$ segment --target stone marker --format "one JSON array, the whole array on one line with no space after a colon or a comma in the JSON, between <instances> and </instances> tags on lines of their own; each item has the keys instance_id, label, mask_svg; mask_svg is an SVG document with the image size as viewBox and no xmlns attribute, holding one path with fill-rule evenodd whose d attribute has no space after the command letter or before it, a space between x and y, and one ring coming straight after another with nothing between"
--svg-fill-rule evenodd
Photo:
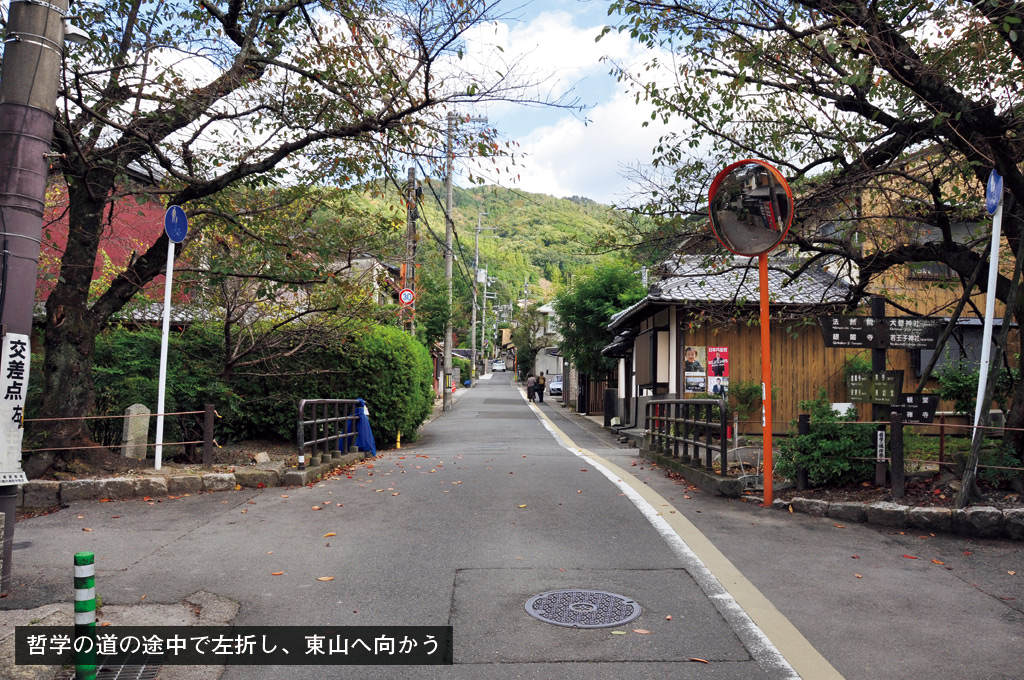
<instances>
[{"instance_id":1,"label":"stone marker","mask_svg":"<svg viewBox=\"0 0 1024 680\"><path fill-rule=\"evenodd\" d=\"M122 457L144 460L147 456L149 425L151 410L143 404L133 404L126 410L122 441Z\"/></svg>"}]
</instances>

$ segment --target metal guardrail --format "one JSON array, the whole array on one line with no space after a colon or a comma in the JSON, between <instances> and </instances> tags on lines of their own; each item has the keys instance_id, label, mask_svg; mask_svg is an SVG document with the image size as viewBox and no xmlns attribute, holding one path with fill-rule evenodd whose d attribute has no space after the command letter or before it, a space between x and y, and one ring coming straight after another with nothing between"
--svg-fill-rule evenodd
<instances>
[{"instance_id":1,"label":"metal guardrail","mask_svg":"<svg viewBox=\"0 0 1024 680\"><path fill-rule=\"evenodd\" d=\"M350 399L305 399L299 402L297 431L298 459L298 469L302 470L306 468L306 448L310 449L310 465L318 465L325 459L340 458L343 454L357 451L356 441L359 419L357 414L358 400Z\"/></svg>"},{"instance_id":2,"label":"metal guardrail","mask_svg":"<svg viewBox=\"0 0 1024 680\"><path fill-rule=\"evenodd\" d=\"M728 446L727 431L727 409L724 399L672 399L668 400L650 400L645 407L645 431L650 435L650 446L652 450L690 464L712 470L716 452L720 460L720 474L725 477L728 473L727 450ZM716 420L714 411L717 407L719 413ZM701 459L702 452L704 458L703 465Z\"/></svg>"}]
</instances>

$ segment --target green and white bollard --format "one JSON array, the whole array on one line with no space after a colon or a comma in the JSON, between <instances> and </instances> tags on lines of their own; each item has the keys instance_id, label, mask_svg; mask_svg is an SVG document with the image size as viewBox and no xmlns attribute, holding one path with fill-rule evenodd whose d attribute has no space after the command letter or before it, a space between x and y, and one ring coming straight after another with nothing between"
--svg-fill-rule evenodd
<instances>
[{"instance_id":1,"label":"green and white bollard","mask_svg":"<svg viewBox=\"0 0 1024 680\"><path fill-rule=\"evenodd\" d=\"M78 650L78 640L87 636L91 641L85 645L89 648L76 653L75 680L95 680L97 673L95 643L96 613L96 600L94 554L90 552L81 552L74 555L75 572L74 577L75 596L74 600L75 649Z\"/></svg>"}]
</instances>

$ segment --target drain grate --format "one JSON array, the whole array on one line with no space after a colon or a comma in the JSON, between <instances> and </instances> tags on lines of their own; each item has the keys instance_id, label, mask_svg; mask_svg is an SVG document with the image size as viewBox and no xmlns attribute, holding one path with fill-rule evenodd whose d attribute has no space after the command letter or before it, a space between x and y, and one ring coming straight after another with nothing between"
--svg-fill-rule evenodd
<instances>
[{"instance_id":1,"label":"drain grate","mask_svg":"<svg viewBox=\"0 0 1024 680\"><path fill-rule=\"evenodd\" d=\"M158 664L132 665L114 664L105 664L101 662L97 664L96 680L156 680L162 666ZM75 669L64 669L54 680L75 680L76 674Z\"/></svg>"},{"instance_id":2,"label":"drain grate","mask_svg":"<svg viewBox=\"0 0 1024 680\"><path fill-rule=\"evenodd\" d=\"M544 592L529 599L525 606L527 613L539 620L559 626L579 628L601 628L618 626L636 619L641 614L641 608L635 601L624 596L602 591L573 589Z\"/></svg>"}]
</instances>

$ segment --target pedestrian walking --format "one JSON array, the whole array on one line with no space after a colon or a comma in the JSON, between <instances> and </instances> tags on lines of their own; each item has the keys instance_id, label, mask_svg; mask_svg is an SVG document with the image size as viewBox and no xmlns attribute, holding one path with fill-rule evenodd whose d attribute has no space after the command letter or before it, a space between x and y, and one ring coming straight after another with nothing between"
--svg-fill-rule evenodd
<instances>
[{"instance_id":1,"label":"pedestrian walking","mask_svg":"<svg viewBox=\"0 0 1024 680\"><path fill-rule=\"evenodd\" d=\"M538 398L538 402L543 403L543 399L546 380L543 372L540 372L536 380L535 389Z\"/></svg>"},{"instance_id":2,"label":"pedestrian walking","mask_svg":"<svg viewBox=\"0 0 1024 680\"><path fill-rule=\"evenodd\" d=\"M527 394L529 401L533 402L534 401L536 386L536 378L531 372L528 376L526 384L527 390Z\"/></svg>"}]
</instances>

